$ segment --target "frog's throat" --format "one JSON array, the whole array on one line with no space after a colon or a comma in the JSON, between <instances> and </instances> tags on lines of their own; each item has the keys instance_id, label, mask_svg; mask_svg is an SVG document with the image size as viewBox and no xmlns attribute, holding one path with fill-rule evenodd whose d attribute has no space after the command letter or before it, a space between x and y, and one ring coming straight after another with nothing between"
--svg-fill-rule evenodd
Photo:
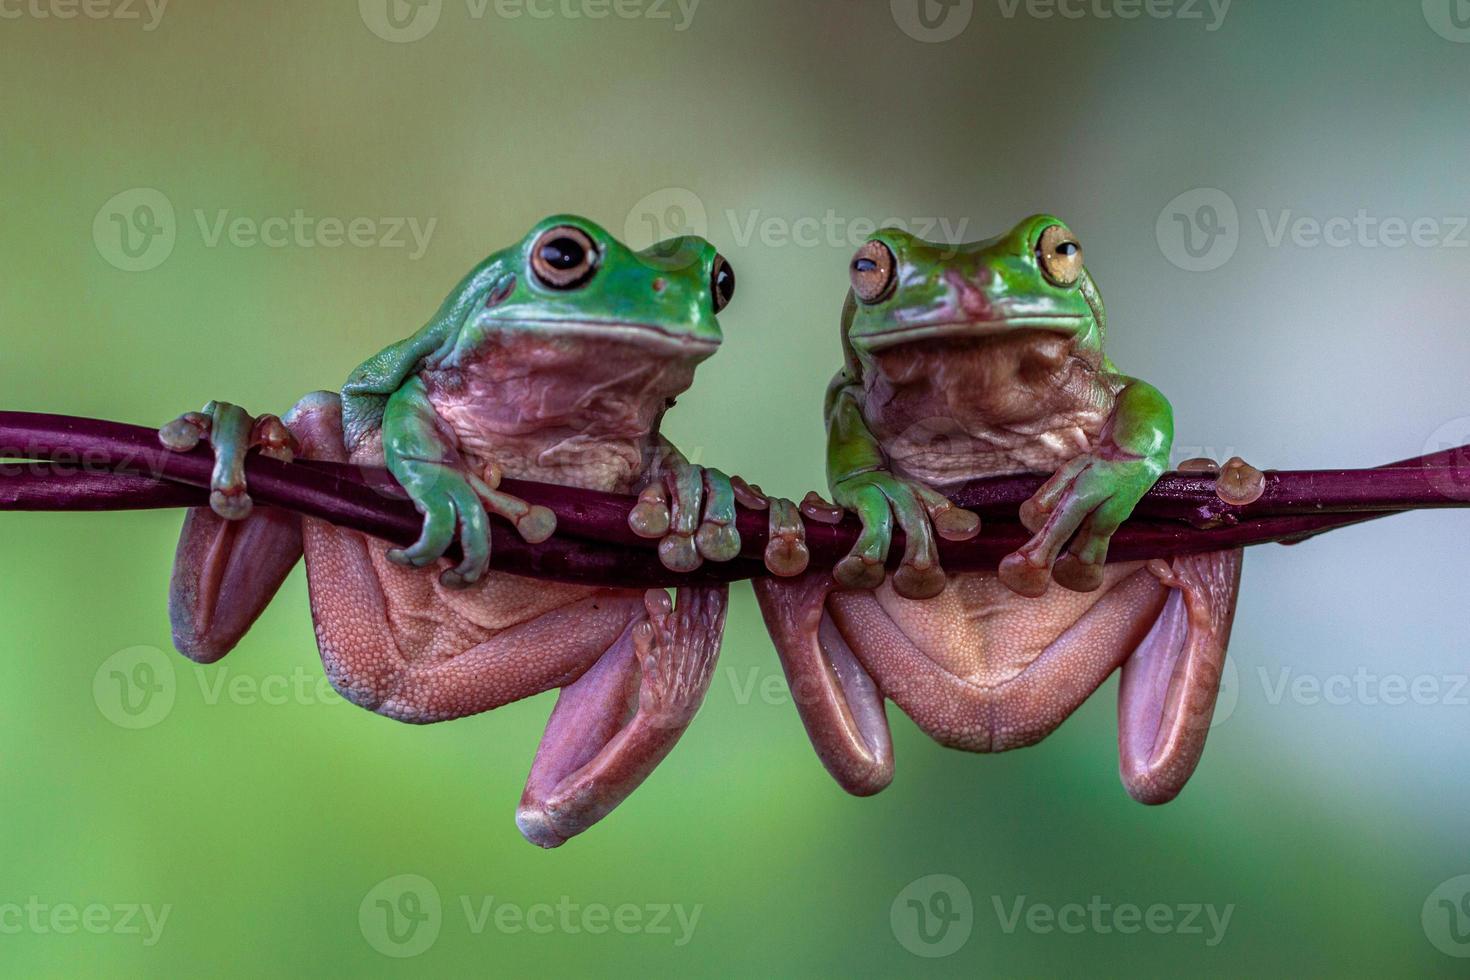
<instances>
[{"instance_id":1,"label":"frog's throat","mask_svg":"<svg viewBox=\"0 0 1470 980\"><path fill-rule=\"evenodd\" d=\"M720 346L721 340L672 331L656 325L629 321L587 319L567 320L548 318L518 318L511 320L483 320L478 327L485 336L499 332L512 335L522 332L581 338L634 345L655 351L702 357L714 353Z\"/></svg>"},{"instance_id":2,"label":"frog's throat","mask_svg":"<svg viewBox=\"0 0 1470 980\"><path fill-rule=\"evenodd\" d=\"M932 322L912 324L874 334L855 336L850 339L853 345L868 352L874 352L918 341L968 337L977 338L995 337L1023 330L1037 330L1068 336L1080 336L1089 328L1091 318L1080 315L1054 315L1038 314L996 318Z\"/></svg>"}]
</instances>

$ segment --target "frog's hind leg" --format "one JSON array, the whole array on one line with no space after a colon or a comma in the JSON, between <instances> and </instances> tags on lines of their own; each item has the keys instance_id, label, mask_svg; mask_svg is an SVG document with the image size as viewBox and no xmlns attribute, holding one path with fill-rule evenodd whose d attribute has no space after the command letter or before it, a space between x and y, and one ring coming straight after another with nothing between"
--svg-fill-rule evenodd
<instances>
[{"instance_id":1,"label":"frog's hind leg","mask_svg":"<svg viewBox=\"0 0 1470 980\"><path fill-rule=\"evenodd\" d=\"M480 713L571 682L583 673L639 615L643 606L637 593L571 591L565 604L549 604L543 612L485 637L484 632L470 629L436 589L434 569L408 569L373 557L385 544L360 533L307 517L302 524L312 613L324 668L331 683L347 700L388 717L414 724L427 724ZM311 459L348 462L342 435L340 400L334 394L297 407L288 422ZM514 601L527 601L530 591L499 582L482 581L480 588L506 587ZM530 583L540 596L554 588Z\"/></svg>"},{"instance_id":2,"label":"frog's hind leg","mask_svg":"<svg viewBox=\"0 0 1470 980\"><path fill-rule=\"evenodd\" d=\"M1199 762L1216 704L1240 582L1242 551L1236 550L1150 562L1150 569L1171 591L1150 632L1122 668L1119 695L1119 726L1120 776L1131 797L1153 805L1171 801L1182 789Z\"/></svg>"},{"instance_id":3,"label":"frog's hind leg","mask_svg":"<svg viewBox=\"0 0 1470 980\"><path fill-rule=\"evenodd\" d=\"M817 754L834 779L849 793L865 797L879 792L892 781L894 769L892 742L882 695L835 626L825 606L836 584L829 571L815 570L795 579L762 578L752 584L787 678L791 695Z\"/></svg>"},{"instance_id":4,"label":"frog's hind leg","mask_svg":"<svg viewBox=\"0 0 1470 980\"><path fill-rule=\"evenodd\" d=\"M697 712L711 681L723 631L726 603L725 587L680 589L677 609L672 609L667 594L658 589L645 594L646 617L630 625L592 668L562 690L539 747L517 815L517 824L528 840L543 847L555 847L599 821L626 798L670 752Z\"/></svg>"}]
</instances>

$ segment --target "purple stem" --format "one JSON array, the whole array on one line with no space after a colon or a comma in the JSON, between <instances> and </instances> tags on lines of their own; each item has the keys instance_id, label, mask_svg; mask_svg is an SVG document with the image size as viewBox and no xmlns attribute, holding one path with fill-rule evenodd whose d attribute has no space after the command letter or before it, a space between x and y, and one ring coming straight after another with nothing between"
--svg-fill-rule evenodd
<instances>
[{"instance_id":1,"label":"purple stem","mask_svg":"<svg viewBox=\"0 0 1470 980\"><path fill-rule=\"evenodd\" d=\"M1460 447L1374 469L1270 472L1262 498L1244 508L1225 504L1216 496L1213 477L1166 473L1114 538L1108 560L1127 561L1302 539L1330 530L1409 509L1470 506L1470 447ZM0 412L0 458L47 461L0 463L0 510L112 510L205 506L214 459L206 445L184 454L163 449L154 429L106 421L30 413ZM541 545L528 545L497 521L491 534L497 568L513 573L579 583L652 587L743 579L767 574L760 560L767 540L766 513L742 508L737 518L743 544L741 559L683 575L666 571L656 558L656 542L634 536L626 523L632 497L554 485L505 480L502 489L557 513L559 535ZM250 493L260 504L286 508L404 546L417 539L421 517L384 469L304 460L291 465L254 454L246 464ZM957 490L953 499L987 517L983 534L968 543L941 542L941 559L953 571L992 569L1030 536L1016 519L1017 509L1045 479L1028 475L977 480ZM814 567L830 567L854 545L860 526L851 517L836 526L807 520L807 539Z\"/></svg>"}]
</instances>

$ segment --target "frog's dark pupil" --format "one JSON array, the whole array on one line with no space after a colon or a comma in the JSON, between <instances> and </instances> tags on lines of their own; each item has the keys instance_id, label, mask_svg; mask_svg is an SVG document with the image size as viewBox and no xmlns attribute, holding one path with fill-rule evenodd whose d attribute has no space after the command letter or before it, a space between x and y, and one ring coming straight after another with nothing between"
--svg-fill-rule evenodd
<instances>
[{"instance_id":1,"label":"frog's dark pupil","mask_svg":"<svg viewBox=\"0 0 1470 980\"><path fill-rule=\"evenodd\" d=\"M1076 254L1079 250L1078 244L1071 242L1063 242L1057 248L1058 254L1068 257Z\"/></svg>"},{"instance_id":2,"label":"frog's dark pupil","mask_svg":"<svg viewBox=\"0 0 1470 980\"><path fill-rule=\"evenodd\" d=\"M551 267L561 271L576 269L584 263L586 254L582 246L572 238L558 238L543 246L541 250L541 257Z\"/></svg>"},{"instance_id":3,"label":"frog's dark pupil","mask_svg":"<svg viewBox=\"0 0 1470 980\"><path fill-rule=\"evenodd\" d=\"M732 267L722 264L716 275L716 291L720 297L727 301L733 296L735 285L735 278Z\"/></svg>"},{"instance_id":4,"label":"frog's dark pupil","mask_svg":"<svg viewBox=\"0 0 1470 980\"><path fill-rule=\"evenodd\" d=\"M854 264L854 269L859 272L864 273L875 271L877 268L877 264L872 258L863 257L856 260Z\"/></svg>"}]
</instances>

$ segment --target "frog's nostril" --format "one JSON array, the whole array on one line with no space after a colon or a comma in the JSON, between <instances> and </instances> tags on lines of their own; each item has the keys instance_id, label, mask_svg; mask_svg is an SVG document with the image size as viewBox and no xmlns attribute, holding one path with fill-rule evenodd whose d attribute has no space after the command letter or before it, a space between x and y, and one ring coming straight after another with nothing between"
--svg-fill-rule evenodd
<instances>
[{"instance_id":1,"label":"frog's nostril","mask_svg":"<svg viewBox=\"0 0 1470 980\"><path fill-rule=\"evenodd\" d=\"M661 293L667 288L667 281L662 277L658 277L653 280L652 287L655 293Z\"/></svg>"}]
</instances>

